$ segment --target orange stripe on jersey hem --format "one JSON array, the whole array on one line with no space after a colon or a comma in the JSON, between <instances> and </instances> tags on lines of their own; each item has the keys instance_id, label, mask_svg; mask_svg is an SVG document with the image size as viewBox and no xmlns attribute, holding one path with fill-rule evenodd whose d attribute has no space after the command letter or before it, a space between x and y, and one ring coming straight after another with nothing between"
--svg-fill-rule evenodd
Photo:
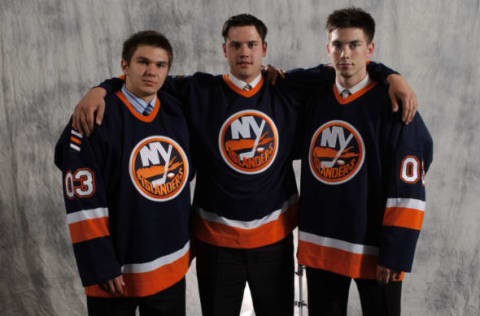
<instances>
[{"instance_id":1,"label":"orange stripe on jersey hem","mask_svg":"<svg viewBox=\"0 0 480 316\"><path fill-rule=\"evenodd\" d=\"M235 92L243 96L248 98L253 96L254 95L260 90L263 85L264 81L263 76L260 80L257 85L250 90L248 91L241 89L231 82L230 78L229 78L228 74L223 74L223 79L228 86Z\"/></svg>"},{"instance_id":2,"label":"orange stripe on jersey hem","mask_svg":"<svg viewBox=\"0 0 480 316\"><path fill-rule=\"evenodd\" d=\"M416 209L405 208L399 207L392 207L386 209L384 216L383 223L384 226L396 226L416 230L420 230L422 226L424 216L424 212Z\"/></svg>"},{"instance_id":3,"label":"orange stripe on jersey hem","mask_svg":"<svg viewBox=\"0 0 480 316\"><path fill-rule=\"evenodd\" d=\"M111 235L110 234L108 228L108 217L102 217L100 218L90 219L68 224L73 244L93 239Z\"/></svg>"},{"instance_id":4,"label":"orange stripe on jersey hem","mask_svg":"<svg viewBox=\"0 0 480 316\"><path fill-rule=\"evenodd\" d=\"M134 117L135 117L141 121L148 123L152 122L156 116L159 111L160 106L160 102L158 96L156 99L155 105L152 111L149 115L143 115L137 112L134 107L130 104L126 97L125 97L121 91L117 91L115 94L126 106Z\"/></svg>"},{"instance_id":5,"label":"orange stripe on jersey hem","mask_svg":"<svg viewBox=\"0 0 480 316\"><path fill-rule=\"evenodd\" d=\"M363 95L374 87L375 87L377 83L375 81L371 81L367 86L346 98L342 98L338 90L337 89L336 84L333 85L333 91L337 102L343 105L351 102Z\"/></svg>"},{"instance_id":6,"label":"orange stripe on jersey hem","mask_svg":"<svg viewBox=\"0 0 480 316\"><path fill-rule=\"evenodd\" d=\"M98 285L94 285L85 287L85 292L87 296L96 297L114 298L115 297L143 297L153 295L170 287L180 281L184 277L188 270L190 261L190 250L185 255L172 263L161 267L152 271L141 273L124 273L123 277L125 284L125 292L124 296L111 294L101 289Z\"/></svg>"},{"instance_id":7,"label":"orange stripe on jersey hem","mask_svg":"<svg viewBox=\"0 0 480 316\"><path fill-rule=\"evenodd\" d=\"M376 279L376 269L378 257L374 255L357 254L329 247L322 246L300 240L298 247L298 263L309 267L329 271L338 274L354 278L371 279Z\"/></svg>"},{"instance_id":8,"label":"orange stripe on jersey hem","mask_svg":"<svg viewBox=\"0 0 480 316\"><path fill-rule=\"evenodd\" d=\"M241 249L248 249L262 247L279 241L285 238L297 226L298 218L297 209L299 203L295 203L285 212L280 215L277 220L265 224L257 228L251 229L245 229L233 227L203 219L196 213L194 216L194 233L195 237L202 241L216 246Z\"/></svg>"}]
</instances>

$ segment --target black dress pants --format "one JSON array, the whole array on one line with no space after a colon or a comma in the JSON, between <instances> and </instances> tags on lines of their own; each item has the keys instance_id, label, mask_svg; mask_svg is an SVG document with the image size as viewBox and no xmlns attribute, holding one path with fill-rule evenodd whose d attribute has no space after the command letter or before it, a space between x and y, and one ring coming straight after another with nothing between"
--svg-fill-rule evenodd
<instances>
[{"instance_id":1,"label":"black dress pants","mask_svg":"<svg viewBox=\"0 0 480 316\"><path fill-rule=\"evenodd\" d=\"M139 310L141 316L185 316L185 278L174 285L156 294L150 296L137 298L135 297L117 297L113 298L87 297L88 316L135 316L135 311L138 306Z\"/></svg>"},{"instance_id":2,"label":"black dress pants","mask_svg":"<svg viewBox=\"0 0 480 316\"><path fill-rule=\"evenodd\" d=\"M276 243L262 247L250 249L238 249L218 247L198 241L197 246L197 273L203 316L239 316L246 282L248 282L251 291L254 308L257 316L293 316L294 284L293 239L291 234L284 239Z\"/></svg>"},{"instance_id":3,"label":"black dress pants","mask_svg":"<svg viewBox=\"0 0 480 316\"><path fill-rule=\"evenodd\" d=\"M346 316L349 291L351 278L326 271L307 267L306 272L307 276L308 298L308 304L309 316ZM376 280L362 279L355 279L359 293L361 302L362 310L364 316L400 316L401 292L402 282L391 282L386 285L379 285Z\"/></svg>"}]
</instances>

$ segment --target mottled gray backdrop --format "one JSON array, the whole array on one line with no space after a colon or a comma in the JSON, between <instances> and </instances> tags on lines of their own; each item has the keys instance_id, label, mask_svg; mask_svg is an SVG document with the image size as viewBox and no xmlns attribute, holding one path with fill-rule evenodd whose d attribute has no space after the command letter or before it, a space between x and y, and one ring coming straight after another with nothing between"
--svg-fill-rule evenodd
<instances>
[{"instance_id":1,"label":"mottled gray backdrop","mask_svg":"<svg viewBox=\"0 0 480 316\"><path fill-rule=\"evenodd\" d=\"M326 16L334 9L354 4L371 12L377 21L376 50L374 58L400 71L415 89L420 100L420 110L435 140L434 164L428 176L428 208L412 274L404 282L403 315L480 315L480 168L479 163L480 97L480 0L449 1L429 0L384 1L378 0L349 1L337 0L322 1L308 0L242 1L116 0L0 0L0 171L0 310L2 315L85 315L84 298L73 257L65 220L60 173L53 165L53 147L75 104L88 88L105 78L120 74L120 54L122 41L133 32L145 29L161 30L172 40L175 52L174 74L187 74L197 71L221 73L228 69L221 50L220 28L229 15L247 12L257 15L269 26L267 62L283 68L304 67L327 62L323 26ZM191 272L188 282L188 315L200 315L195 276ZM357 292L353 290L349 315L360 315Z\"/></svg>"}]
</instances>

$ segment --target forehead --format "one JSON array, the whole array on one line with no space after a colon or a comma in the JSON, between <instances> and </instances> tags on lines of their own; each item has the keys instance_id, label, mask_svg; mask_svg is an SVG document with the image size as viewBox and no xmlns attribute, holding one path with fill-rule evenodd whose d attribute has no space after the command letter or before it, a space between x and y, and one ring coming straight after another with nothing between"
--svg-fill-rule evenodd
<instances>
[{"instance_id":1,"label":"forehead","mask_svg":"<svg viewBox=\"0 0 480 316\"><path fill-rule=\"evenodd\" d=\"M331 42L338 41L342 42L361 41L367 41L367 37L363 29L354 27L350 27L348 28L338 28L332 31L328 34L329 40Z\"/></svg>"},{"instance_id":2,"label":"forehead","mask_svg":"<svg viewBox=\"0 0 480 316\"><path fill-rule=\"evenodd\" d=\"M261 38L255 26L251 25L247 25L249 26L236 26L230 27L228 33L227 37L227 41L245 42L252 41L261 41Z\"/></svg>"},{"instance_id":3,"label":"forehead","mask_svg":"<svg viewBox=\"0 0 480 316\"><path fill-rule=\"evenodd\" d=\"M167 51L164 49L159 47L147 45L139 45L134 52L132 58L138 58L143 57L155 62L168 62L169 59Z\"/></svg>"}]
</instances>

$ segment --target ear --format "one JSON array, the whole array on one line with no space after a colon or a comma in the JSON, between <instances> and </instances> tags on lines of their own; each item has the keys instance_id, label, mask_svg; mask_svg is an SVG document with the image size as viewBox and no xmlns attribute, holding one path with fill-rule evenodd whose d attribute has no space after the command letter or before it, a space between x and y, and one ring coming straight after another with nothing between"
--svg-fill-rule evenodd
<instances>
[{"instance_id":1,"label":"ear","mask_svg":"<svg viewBox=\"0 0 480 316\"><path fill-rule=\"evenodd\" d=\"M128 67L128 64L126 60L122 59L121 62L121 66L122 70L124 73L124 75Z\"/></svg>"},{"instance_id":2,"label":"ear","mask_svg":"<svg viewBox=\"0 0 480 316\"><path fill-rule=\"evenodd\" d=\"M268 43L265 41L264 40L262 47L263 45L262 49L263 47L263 57L264 57L266 56Z\"/></svg>"},{"instance_id":3,"label":"ear","mask_svg":"<svg viewBox=\"0 0 480 316\"><path fill-rule=\"evenodd\" d=\"M368 50L367 55L369 58L373 55L374 51L374 46L375 46L373 41L371 42L368 44L367 43L367 48Z\"/></svg>"},{"instance_id":4,"label":"ear","mask_svg":"<svg viewBox=\"0 0 480 316\"><path fill-rule=\"evenodd\" d=\"M328 55L332 54L331 53L330 50L330 43L327 43L326 46L326 50Z\"/></svg>"},{"instance_id":5,"label":"ear","mask_svg":"<svg viewBox=\"0 0 480 316\"><path fill-rule=\"evenodd\" d=\"M222 49L224 53L224 55L227 59L226 43L225 41L222 45Z\"/></svg>"}]
</instances>

